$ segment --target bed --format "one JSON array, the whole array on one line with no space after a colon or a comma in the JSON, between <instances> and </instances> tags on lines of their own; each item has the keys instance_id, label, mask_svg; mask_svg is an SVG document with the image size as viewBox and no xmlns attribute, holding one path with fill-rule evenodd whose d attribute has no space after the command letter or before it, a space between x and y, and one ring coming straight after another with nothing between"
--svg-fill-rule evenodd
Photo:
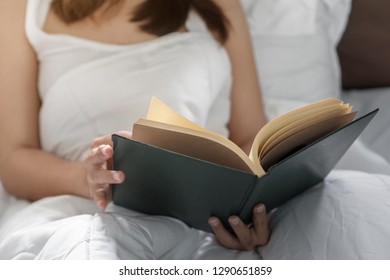
<instances>
[{"instance_id":1,"label":"bed","mask_svg":"<svg viewBox=\"0 0 390 280\"><path fill-rule=\"evenodd\" d=\"M354 0L241 0L248 17L267 115L272 118L298 106L327 97L336 97L352 103L361 114L379 107L381 112L327 178L322 183L287 203L272 213L270 222L272 237L267 245L250 252L239 252L221 249L209 234L195 233L183 225L178 227L178 231L184 231L188 236L175 250L165 251L158 256L149 254L148 248L133 241L141 238L142 226L131 232L125 218L130 214L112 206L105 212L101 212L91 201L66 195L48 198L32 203L13 197L6 193L0 185L0 259L122 259L143 258L179 259L379 259L390 259L390 226L387 219L390 215L390 151L387 147L390 137L390 112L385 105L390 103L390 78L364 84L354 83L348 72L348 55L356 42L355 24L361 22L359 15L362 9L367 11L366 3L389 6L386 1ZM201 32L203 27L196 21L189 23L189 28ZM368 74L372 75L374 70L365 68ZM377 19L375 12L381 7L374 7L372 11ZM127 234L134 236L131 242ZM171 238L163 235L161 230L161 238ZM132 213L136 217L142 214Z\"/></svg>"}]
</instances>

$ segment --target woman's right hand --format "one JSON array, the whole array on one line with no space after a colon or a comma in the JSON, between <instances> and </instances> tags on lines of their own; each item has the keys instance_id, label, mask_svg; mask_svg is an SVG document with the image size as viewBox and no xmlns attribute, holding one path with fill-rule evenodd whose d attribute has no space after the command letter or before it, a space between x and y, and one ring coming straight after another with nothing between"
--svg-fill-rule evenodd
<instances>
[{"instance_id":1,"label":"woman's right hand","mask_svg":"<svg viewBox=\"0 0 390 280\"><path fill-rule=\"evenodd\" d=\"M123 182L125 178L124 172L112 170L113 145L110 134L105 136L94 139L90 147L90 151L84 160L84 164L87 172L86 179L89 190L89 194L90 196L100 208L104 209L111 200L111 184L118 184ZM126 131L121 131L116 133L124 137L131 138L131 133Z\"/></svg>"}]
</instances>

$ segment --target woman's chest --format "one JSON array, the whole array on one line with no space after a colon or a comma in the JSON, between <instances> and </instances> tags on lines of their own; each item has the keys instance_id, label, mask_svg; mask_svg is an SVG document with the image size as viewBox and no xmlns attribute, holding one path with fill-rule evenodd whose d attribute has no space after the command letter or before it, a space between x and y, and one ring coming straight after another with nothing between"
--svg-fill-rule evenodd
<instances>
[{"instance_id":1,"label":"woman's chest","mask_svg":"<svg viewBox=\"0 0 390 280\"><path fill-rule=\"evenodd\" d=\"M107 17L87 17L81 20L69 24L64 22L51 10L50 10L44 24L43 30L50 34L64 34L80 38L107 44L122 45L126 45L144 42L155 39L156 35L149 34L141 30L140 23L130 21L128 13L124 14L120 13Z\"/></svg>"}]
</instances>

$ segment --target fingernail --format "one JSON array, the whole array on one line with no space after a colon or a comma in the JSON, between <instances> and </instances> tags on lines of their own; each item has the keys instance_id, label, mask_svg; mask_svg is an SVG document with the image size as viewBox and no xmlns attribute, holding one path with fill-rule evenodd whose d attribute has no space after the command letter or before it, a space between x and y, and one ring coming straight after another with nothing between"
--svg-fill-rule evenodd
<instances>
[{"instance_id":1,"label":"fingernail","mask_svg":"<svg viewBox=\"0 0 390 280\"><path fill-rule=\"evenodd\" d=\"M231 217L230 219L229 217L229 222L233 225L238 225L240 221L238 217Z\"/></svg>"},{"instance_id":2,"label":"fingernail","mask_svg":"<svg viewBox=\"0 0 390 280\"><path fill-rule=\"evenodd\" d=\"M98 207L102 209L104 209L105 208L105 204L104 200L98 200L97 203Z\"/></svg>"},{"instance_id":3,"label":"fingernail","mask_svg":"<svg viewBox=\"0 0 390 280\"><path fill-rule=\"evenodd\" d=\"M114 172L113 174L113 178L116 182L120 182L122 180L120 174L118 172Z\"/></svg>"},{"instance_id":4,"label":"fingernail","mask_svg":"<svg viewBox=\"0 0 390 280\"><path fill-rule=\"evenodd\" d=\"M217 226L218 226L219 222L218 219L214 218L210 218L212 219L209 219L209 224L214 227Z\"/></svg>"},{"instance_id":5,"label":"fingernail","mask_svg":"<svg viewBox=\"0 0 390 280\"><path fill-rule=\"evenodd\" d=\"M265 211L265 206L262 204L260 205L255 208L256 213L261 213Z\"/></svg>"}]
</instances>

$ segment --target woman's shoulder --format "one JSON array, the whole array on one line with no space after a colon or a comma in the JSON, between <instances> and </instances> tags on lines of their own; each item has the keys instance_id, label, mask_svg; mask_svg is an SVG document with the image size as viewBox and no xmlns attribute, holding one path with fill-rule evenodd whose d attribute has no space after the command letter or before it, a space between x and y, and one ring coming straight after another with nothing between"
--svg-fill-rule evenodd
<instances>
[{"instance_id":1,"label":"woman's shoulder","mask_svg":"<svg viewBox=\"0 0 390 280\"><path fill-rule=\"evenodd\" d=\"M26 10L27 4L27 0L0 0L0 32L2 40L7 40L7 38L15 38L22 37L18 35L24 35L25 17Z\"/></svg>"},{"instance_id":2,"label":"woman's shoulder","mask_svg":"<svg viewBox=\"0 0 390 280\"><path fill-rule=\"evenodd\" d=\"M10 12L10 10L5 10L2 8L14 8L26 6L28 0L3 0L1 1L0 2L0 6L2 9L0 11L2 13Z\"/></svg>"},{"instance_id":3,"label":"woman's shoulder","mask_svg":"<svg viewBox=\"0 0 390 280\"><path fill-rule=\"evenodd\" d=\"M0 0L0 22L2 26L2 33L8 29L15 33L20 31L24 33L30 29L37 27L42 23L42 19L44 19L44 15L43 10L50 6L51 1L47 0ZM10 25L13 28L9 28Z\"/></svg>"},{"instance_id":4,"label":"woman's shoulder","mask_svg":"<svg viewBox=\"0 0 390 280\"><path fill-rule=\"evenodd\" d=\"M1 21L6 20L16 20L20 18L24 18L28 0L1 0L0 3L0 19ZM9 26L9 22L7 25Z\"/></svg>"}]
</instances>

